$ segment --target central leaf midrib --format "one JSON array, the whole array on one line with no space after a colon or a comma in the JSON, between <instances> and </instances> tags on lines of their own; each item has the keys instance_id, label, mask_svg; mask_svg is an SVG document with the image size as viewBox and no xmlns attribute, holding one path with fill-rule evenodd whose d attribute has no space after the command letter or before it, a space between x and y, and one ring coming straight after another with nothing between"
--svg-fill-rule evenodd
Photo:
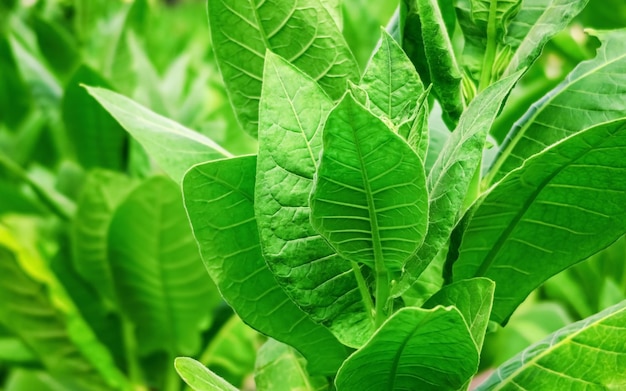
<instances>
[{"instance_id":1,"label":"central leaf midrib","mask_svg":"<svg viewBox=\"0 0 626 391\"><path fill-rule=\"evenodd\" d=\"M251 8L252 12L254 18L260 35L267 49L273 50L273 48L269 41L269 39L261 21L258 8L257 8L254 0L247 0Z\"/></svg>"}]
</instances>

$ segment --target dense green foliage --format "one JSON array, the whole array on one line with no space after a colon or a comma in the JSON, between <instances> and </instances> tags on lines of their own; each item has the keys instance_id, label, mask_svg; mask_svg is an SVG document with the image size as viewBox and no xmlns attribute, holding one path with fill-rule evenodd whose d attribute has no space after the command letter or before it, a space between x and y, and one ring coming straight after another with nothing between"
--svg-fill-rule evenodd
<instances>
[{"instance_id":1,"label":"dense green foliage","mask_svg":"<svg viewBox=\"0 0 626 391\"><path fill-rule=\"evenodd\" d=\"M384 2L362 0L182 1L39 0L34 2L0 1L0 390L220 390L397 390L620 389L626 387L626 145L626 9L614 0L615 17L597 17L607 2L584 0L407 0Z\"/></svg>"}]
</instances>

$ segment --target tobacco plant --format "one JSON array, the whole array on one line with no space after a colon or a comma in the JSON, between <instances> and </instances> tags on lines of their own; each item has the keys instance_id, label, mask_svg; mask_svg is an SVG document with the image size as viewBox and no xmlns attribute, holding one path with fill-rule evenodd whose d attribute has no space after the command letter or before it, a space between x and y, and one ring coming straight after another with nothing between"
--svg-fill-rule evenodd
<instances>
[{"instance_id":1,"label":"tobacco plant","mask_svg":"<svg viewBox=\"0 0 626 391\"><path fill-rule=\"evenodd\" d=\"M362 72L342 32L359 26L346 26L341 1L299 0L247 1L208 0L208 12L212 49L240 127L259 142L254 155L235 155L207 137L104 87L85 88L117 120L182 191L162 200L156 195L173 184L160 177L147 180L143 192L128 197L131 181L114 186L116 192L103 200L125 199L117 209L111 227L131 227L132 238L119 229L111 239L115 271L124 278L98 285L98 294L117 306L119 291L130 290L142 277L128 260L143 257L134 241L146 236L136 215L158 202L177 208L183 204L206 270L225 301L244 322L268 338L257 353L253 382L258 390L409 390L608 389L626 388L626 300L560 329L506 362L480 384L476 379L487 334L507 324L522 301L551 277L601 251L626 233L626 30L587 30L587 39L599 45L592 57L580 63L553 89L525 106L522 86L545 45L565 29L587 4L587 0L455 0L402 0ZM188 356L174 362L179 375L195 390L237 390L235 386ZM180 300L177 315L190 317L185 330L202 328L198 310ZM157 352L160 336L139 334L139 351ZM170 276L178 284L199 279L196 269ZM120 301L123 316L134 317L132 301ZM5 240L6 257L16 257L17 247ZM182 331L178 340L187 347L195 344ZM167 345L168 358L186 347ZM183 241L162 233L172 247ZM83 269L91 279L107 274ZM141 327L150 322L147 317L134 323ZM179 223L180 212L167 215ZM125 388L123 377L114 388Z\"/></svg>"}]
</instances>

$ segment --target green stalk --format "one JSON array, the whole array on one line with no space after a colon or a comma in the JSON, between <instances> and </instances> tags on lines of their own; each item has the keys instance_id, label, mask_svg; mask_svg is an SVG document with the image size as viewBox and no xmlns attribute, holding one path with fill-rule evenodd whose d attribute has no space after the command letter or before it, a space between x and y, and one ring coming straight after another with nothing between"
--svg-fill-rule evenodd
<instances>
[{"instance_id":1,"label":"green stalk","mask_svg":"<svg viewBox=\"0 0 626 391\"><path fill-rule=\"evenodd\" d=\"M133 389L140 389L143 383L143 376L141 368L138 361L138 356L136 351L137 347L134 331L134 327L131 321L123 315L122 317L122 329L126 364L128 377L132 385Z\"/></svg>"},{"instance_id":2,"label":"green stalk","mask_svg":"<svg viewBox=\"0 0 626 391\"><path fill-rule=\"evenodd\" d=\"M490 5L489 18L487 28L487 45L483 61L483 66L479 83L478 92L482 91L491 84L492 72L492 66L496 56L497 42L497 28L496 24L497 8L497 1L492 1Z\"/></svg>"},{"instance_id":3,"label":"green stalk","mask_svg":"<svg viewBox=\"0 0 626 391\"><path fill-rule=\"evenodd\" d=\"M357 282L358 287L364 304L366 308L367 313L374 318L375 311L371 296L368 288L359 266L356 262L351 262L352 268L354 272Z\"/></svg>"},{"instance_id":4,"label":"green stalk","mask_svg":"<svg viewBox=\"0 0 626 391\"><path fill-rule=\"evenodd\" d=\"M164 382L164 391L180 391L181 385L181 381L177 373L174 365L174 361L177 355L170 353L168 360L167 368L166 370Z\"/></svg>"},{"instance_id":5,"label":"green stalk","mask_svg":"<svg viewBox=\"0 0 626 391\"><path fill-rule=\"evenodd\" d=\"M383 264L382 269L376 268L376 293L375 324L376 328L380 327L387 318L387 305L390 297L389 276Z\"/></svg>"}]
</instances>

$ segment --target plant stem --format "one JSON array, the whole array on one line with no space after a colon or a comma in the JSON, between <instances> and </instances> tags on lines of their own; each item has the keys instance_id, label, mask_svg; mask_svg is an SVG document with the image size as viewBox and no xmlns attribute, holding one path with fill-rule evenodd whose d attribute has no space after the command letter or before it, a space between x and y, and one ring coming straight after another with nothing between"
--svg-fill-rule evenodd
<instances>
[{"instance_id":1,"label":"plant stem","mask_svg":"<svg viewBox=\"0 0 626 391\"><path fill-rule=\"evenodd\" d=\"M124 316L122 316L122 329L123 335L125 356L128 376L134 389L143 384L143 375L137 358L136 349L136 341L134 333L134 326L130 320Z\"/></svg>"},{"instance_id":2,"label":"plant stem","mask_svg":"<svg viewBox=\"0 0 626 391\"><path fill-rule=\"evenodd\" d=\"M387 305L389 300L390 294L389 279L389 275L383 265L382 270L377 267L376 274L376 293L375 324L378 329L387 318Z\"/></svg>"},{"instance_id":3,"label":"plant stem","mask_svg":"<svg viewBox=\"0 0 626 391\"><path fill-rule=\"evenodd\" d=\"M478 92L484 90L491 82L493 66L494 61L495 61L497 45L497 29L496 25L497 7L498 1L492 1L490 5L489 16L487 28L487 44L482 64L483 66L479 83Z\"/></svg>"},{"instance_id":4,"label":"plant stem","mask_svg":"<svg viewBox=\"0 0 626 391\"><path fill-rule=\"evenodd\" d=\"M167 368L165 373L164 386L163 391L180 391L181 381L178 375L174 366L174 361L177 354L170 353L167 364Z\"/></svg>"},{"instance_id":5,"label":"plant stem","mask_svg":"<svg viewBox=\"0 0 626 391\"><path fill-rule=\"evenodd\" d=\"M352 268L354 272L357 282L358 287L364 303L367 312L374 320L375 314L374 305L372 300L371 295L364 278L361 272L359 265L355 262L351 262Z\"/></svg>"}]
</instances>

